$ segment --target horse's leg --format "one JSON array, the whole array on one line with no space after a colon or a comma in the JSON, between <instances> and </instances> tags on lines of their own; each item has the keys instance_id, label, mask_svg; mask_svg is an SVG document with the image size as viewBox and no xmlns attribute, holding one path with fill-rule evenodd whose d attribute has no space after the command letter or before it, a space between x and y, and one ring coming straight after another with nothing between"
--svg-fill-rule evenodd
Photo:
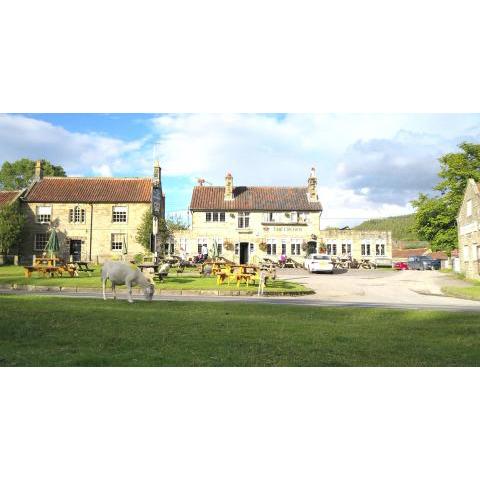
<instances>
[{"instance_id":1,"label":"horse's leg","mask_svg":"<svg viewBox=\"0 0 480 480\"><path fill-rule=\"evenodd\" d=\"M112 283L112 288L113 298L115 301L117 297L116 296L116 289L115 291L116 284L114 282L110 282Z\"/></svg>"}]
</instances>

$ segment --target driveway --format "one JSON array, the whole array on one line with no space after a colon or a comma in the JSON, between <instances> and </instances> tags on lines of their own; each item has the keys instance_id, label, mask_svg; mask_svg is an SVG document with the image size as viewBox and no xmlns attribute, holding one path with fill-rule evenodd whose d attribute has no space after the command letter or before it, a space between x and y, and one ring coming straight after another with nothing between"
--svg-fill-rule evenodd
<instances>
[{"instance_id":1,"label":"driveway","mask_svg":"<svg viewBox=\"0 0 480 480\"><path fill-rule=\"evenodd\" d=\"M411 305L459 306L480 307L480 302L447 297L443 295L441 290L443 286L450 285L469 286L466 282L452 278L450 275L435 271L394 271L389 269L367 270L350 270L343 272L313 274L301 269L286 269L280 271L279 278L293 280L312 288L316 293L308 298L319 300L352 303L396 304Z\"/></svg>"}]
</instances>

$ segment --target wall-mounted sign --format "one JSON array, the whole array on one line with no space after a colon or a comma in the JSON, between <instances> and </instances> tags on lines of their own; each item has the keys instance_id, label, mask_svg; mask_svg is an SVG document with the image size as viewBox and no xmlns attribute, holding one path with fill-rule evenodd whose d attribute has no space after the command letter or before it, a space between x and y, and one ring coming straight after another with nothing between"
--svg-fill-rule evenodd
<instances>
[{"instance_id":1,"label":"wall-mounted sign","mask_svg":"<svg viewBox=\"0 0 480 480\"><path fill-rule=\"evenodd\" d=\"M152 191L152 214L156 216L160 216L161 214L162 197L162 193L160 188L156 188L154 187Z\"/></svg>"}]
</instances>

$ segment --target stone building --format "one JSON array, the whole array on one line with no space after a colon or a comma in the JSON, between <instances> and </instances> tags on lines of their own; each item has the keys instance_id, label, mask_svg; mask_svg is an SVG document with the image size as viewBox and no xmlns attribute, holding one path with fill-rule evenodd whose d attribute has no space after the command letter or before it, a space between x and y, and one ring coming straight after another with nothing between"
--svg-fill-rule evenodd
<instances>
[{"instance_id":1,"label":"stone building","mask_svg":"<svg viewBox=\"0 0 480 480\"><path fill-rule=\"evenodd\" d=\"M210 186L200 185L194 188L190 205L191 225L189 229L175 232L167 246L169 253L185 252L188 257L196 256L205 244L212 256L216 252L220 255L238 263L257 263L265 258L277 259L282 255L288 256L302 263L307 254L323 251L338 256L350 254L355 258L391 258L392 241L390 232L366 232L335 229L322 231L320 225L323 208L318 196L316 171L312 168L306 187L260 187L234 186L233 176L229 173L225 176L225 186Z\"/></svg>"},{"instance_id":2,"label":"stone building","mask_svg":"<svg viewBox=\"0 0 480 480\"><path fill-rule=\"evenodd\" d=\"M461 272L465 274L467 278L480 278L479 270L480 248L480 193L479 184L469 178L465 191L463 200L457 217L460 267Z\"/></svg>"},{"instance_id":3,"label":"stone building","mask_svg":"<svg viewBox=\"0 0 480 480\"><path fill-rule=\"evenodd\" d=\"M101 262L107 259L116 258L130 259L145 250L136 240L137 231L145 212L153 211L155 218L164 217L165 205L165 198L162 192L160 165L154 165L154 178L118 178L58 177L44 177L42 162L36 164L35 177L31 184L21 195L22 208L27 217L26 228L21 249L22 256L26 262L33 255L41 255L45 248L51 227L55 227L60 241L60 257Z\"/></svg>"}]
</instances>

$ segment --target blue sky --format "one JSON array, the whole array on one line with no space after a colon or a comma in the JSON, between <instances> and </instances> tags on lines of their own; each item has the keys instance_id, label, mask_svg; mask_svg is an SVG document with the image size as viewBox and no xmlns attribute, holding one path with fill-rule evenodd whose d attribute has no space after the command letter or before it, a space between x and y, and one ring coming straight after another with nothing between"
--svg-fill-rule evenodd
<instances>
[{"instance_id":1,"label":"blue sky","mask_svg":"<svg viewBox=\"0 0 480 480\"><path fill-rule=\"evenodd\" d=\"M457 148L461 141L480 142L480 114L180 114L1 114L0 119L0 162L23 158L45 158L64 167L69 175L96 176L143 176L151 174L154 144L158 145L168 212L181 212L188 208L192 188L200 176L215 184L222 184L226 171L232 171L236 185L305 185L311 166L316 166L319 180L319 194L324 206L324 224L335 225L353 224L367 218L411 212L410 201L422 191L429 191L437 181L438 157Z\"/></svg>"}]
</instances>

